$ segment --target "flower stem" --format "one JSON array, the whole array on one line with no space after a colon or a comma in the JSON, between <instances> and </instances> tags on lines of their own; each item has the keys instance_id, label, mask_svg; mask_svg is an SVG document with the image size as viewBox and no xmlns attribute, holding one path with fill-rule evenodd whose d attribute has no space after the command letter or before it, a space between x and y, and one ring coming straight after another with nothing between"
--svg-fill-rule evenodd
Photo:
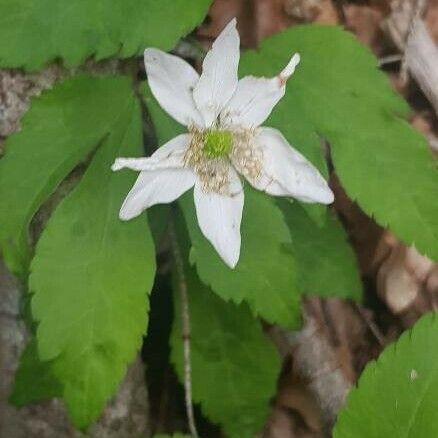
<instances>
[{"instance_id":1,"label":"flower stem","mask_svg":"<svg viewBox=\"0 0 438 438\"><path fill-rule=\"evenodd\" d=\"M172 253L177 277L178 289L180 295L181 325L181 333L183 344L183 360L184 368L183 372L184 376L185 402L186 412L189 430L193 438L199 438L194 417L192 394L191 363L190 340L190 323L189 304L187 286L184 270L184 264L179 245L177 239L173 222L171 220L169 231L172 243Z\"/></svg>"}]
</instances>

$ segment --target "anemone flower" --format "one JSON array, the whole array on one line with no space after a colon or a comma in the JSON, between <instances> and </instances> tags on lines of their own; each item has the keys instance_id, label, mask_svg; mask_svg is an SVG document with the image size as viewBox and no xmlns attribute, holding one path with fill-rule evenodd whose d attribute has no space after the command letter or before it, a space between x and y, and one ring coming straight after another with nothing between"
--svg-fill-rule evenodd
<instances>
[{"instance_id":1,"label":"anemone flower","mask_svg":"<svg viewBox=\"0 0 438 438\"><path fill-rule=\"evenodd\" d=\"M327 204L333 202L334 196L321 174L305 157L292 147L278 130L261 126L285 93L286 82L293 73L300 60L299 54L293 55L286 67L274 78L248 76L238 81L239 39L235 19L229 23L218 37L204 59L202 74L198 74L193 67L182 59L153 48L145 49L144 57L149 86L154 96L163 109L178 122L187 127L187 133L177 136L159 148L152 156L145 158L117 158L111 169L116 170L127 168L140 172L138 178L121 207L120 218L126 220L136 217L144 210L156 204L172 202L193 187L196 212L200 229L229 267L234 268L239 260L241 241L240 228L244 203L244 194L241 177L245 178L250 185L273 196L291 197L306 202L316 202Z\"/></svg>"}]
</instances>

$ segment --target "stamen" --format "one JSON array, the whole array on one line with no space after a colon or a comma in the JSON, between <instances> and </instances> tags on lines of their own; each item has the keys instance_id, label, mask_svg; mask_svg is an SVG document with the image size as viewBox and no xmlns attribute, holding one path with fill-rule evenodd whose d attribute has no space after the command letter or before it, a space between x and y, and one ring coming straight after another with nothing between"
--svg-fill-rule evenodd
<instances>
[{"instance_id":1,"label":"stamen","mask_svg":"<svg viewBox=\"0 0 438 438\"><path fill-rule=\"evenodd\" d=\"M240 129L233 131L226 131L214 130L200 131L191 127L192 140L184 156L185 165L191 167L196 173L202 183L202 188L205 193L216 193L230 196L230 185L229 176L230 166L232 166L241 174L250 181L254 181L258 179L262 171L262 166L263 154L261 148L256 145L255 138L255 129Z\"/></svg>"},{"instance_id":2,"label":"stamen","mask_svg":"<svg viewBox=\"0 0 438 438\"><path fill-rule=\"evenodd\" d=\"M230 195L229 184L229 179L228 175L231 164L226 154L222 154L218 156L214 156L214 154L207 154L205 149L206 147L206 133L191 129L192 140L184 158L185 164L193 168L201 181L203 191L207 193L216 193L226 195ZM230 133L230 150L231 148L232 137ZM221 146L226 148L226 144Z\"/></svg>"},{"instance_id":3,"label":"stamen","mask_svg":"<svg viewBox=\"0 0 438 438\"><path fill-rule=\"evenodd\" d=\"M255 133L254 129L241 129L233 133L233 149L230 158L235 168L246 178L251 181L258 179L262 171L262 167L263 153L260 147L256 143L254 137L255 137Z\"/></svg>"}]
</instances>

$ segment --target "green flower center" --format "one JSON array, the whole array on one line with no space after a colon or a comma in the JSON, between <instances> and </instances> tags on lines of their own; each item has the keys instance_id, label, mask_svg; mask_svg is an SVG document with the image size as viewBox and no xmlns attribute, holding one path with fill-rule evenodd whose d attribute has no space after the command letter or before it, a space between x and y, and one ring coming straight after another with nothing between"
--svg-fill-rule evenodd
<instances>
[{"instance_id":1,"label":"green flower center","mask_svg":"<svg viewBox=\"0 0 438 438\"><path fill-rule=\"evenodd\" d=\"M218 158L226 155L230 153L232 148L233 140L232 134L228 131L216 130L211 130L205 131L203 141L204 139L203 151L205 155L210 158Z\"/></svg>"}]
</instances>

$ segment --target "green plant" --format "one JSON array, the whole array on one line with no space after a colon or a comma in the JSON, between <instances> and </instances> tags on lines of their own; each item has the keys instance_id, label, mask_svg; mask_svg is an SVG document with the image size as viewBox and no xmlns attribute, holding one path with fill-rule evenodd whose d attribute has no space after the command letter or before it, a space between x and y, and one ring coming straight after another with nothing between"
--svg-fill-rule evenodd
<instances>
[{"instance_id":1,"label":"green plant","mask_svg":"<svg viewBox=\"0 0 438 438\"><path fill-rule=\"evenodd\" d=\"M137 68L132 76L77 74L62 81L35 99L24 117L21 130L7 139L0 165L0 250L9 268L19 276L29 291L36 333L22 357L12 401L19 405L56 396L63 398L74 425L84 429L95 420L114 393L139 348L148 325L149 297L156 269L154 235L164 232L168 221L178 238L172 240L182 255L182 267L174 283L185 282L189 290L192 332L193 397L207 417L223 426L229 436L251 436L262 427L280 368L279 357L263 334L257 318L291 329L299 327L301 319L300 302L303 293L360 300L361 285L354 256L340 222L330 208L270 197L245 185L241 257L234 271L227 266L200 232L190 194L181 197L174 209L154 210L126 223L118 220L119 207L135 179L132 172L112 173L111 166L118 156L142 157L145 143L149 150L182 133L182 128L159 108L146 83L137 84ZM308 25L289 29L264 41L258 50L242 53L241 74L275 77L295 51L300 53L302 60L284 96L268 120L327 178L329 173L322 141L330 143L332 163L346 193L380 224L391 229L405 244L414 244L420 252L438 260L438 206L435 201L438 183L435 161L424 140L404 119L410 109L392 90L372 55L348 33L339 28ZM89 57L135 59L149 46L169 50L204 19L210 0L176 1L124 1L0 0L0 66L36 70L58 58L68 67L81 65ZM73 190L60 199L35 245L28 235L32 218L77 166L87 166ZM375 384L368 370L337 426L336 436L349 436L367 417L354 414L376 394L366 390ZM183 379L182 342L176 317L171 338L172 358L179 376ZM427 331L415 354L419 357L433 344L432 329L434 322L429 316L412 333ZM142 131L142 96L154 130L145 141ZM383 376L400 366L399 360L387 365L387 351L374 369ZM407 384L424 382L422 370L414 380L405 367L400 377ZM204 381L223 378L227 384L205 390ZM406 351L396 352L408 363L407 335L400 342ZM433 379L424 390L429 404L435 387ZM394 432L376 424L374 437ZM33 36L44 31L50 43L40 44ZM424 433L427 420L414 420L414 426ZM42 377L36 385L30 375L37 370ZM175 305L179 310L180 300L176 294ZM424 409L430 419L429 405ZM382 409L387 410L392 398Z\"/></svg>"}]
</instances>

